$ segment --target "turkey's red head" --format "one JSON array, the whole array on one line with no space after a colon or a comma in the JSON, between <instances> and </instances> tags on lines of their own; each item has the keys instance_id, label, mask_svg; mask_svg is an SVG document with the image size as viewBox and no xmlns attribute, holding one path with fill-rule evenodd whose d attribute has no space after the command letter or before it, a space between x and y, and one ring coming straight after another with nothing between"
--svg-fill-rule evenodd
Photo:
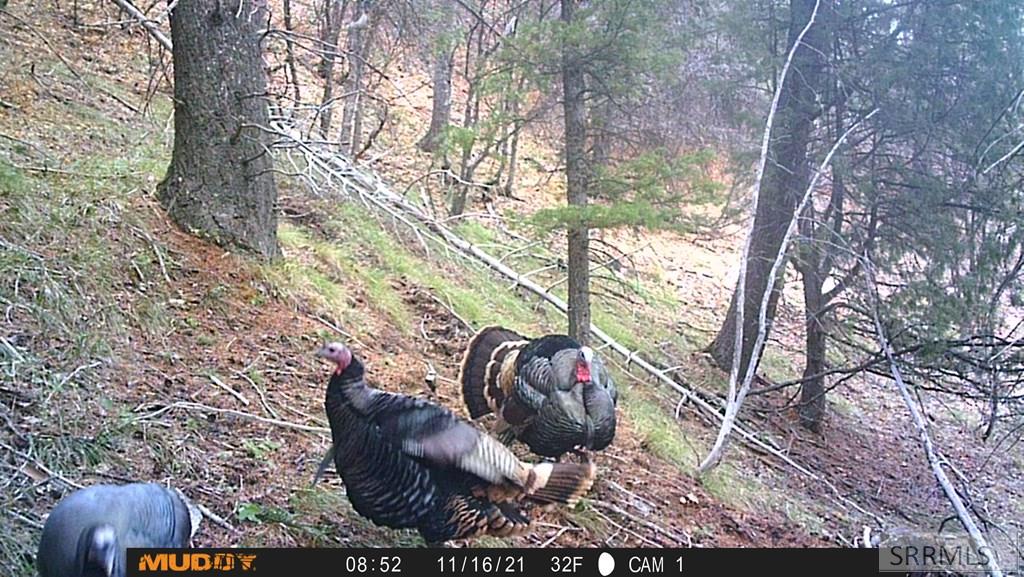
<instances>
[{"instance_id":1,"label":"turkey's red head","mask_svg":"<svg viewBox=\"0 0 1024 577\"><path fill-rule=\"evenodd\" d=\"M590 348L585 346L580 348L576 363L576 380L581 383L591 381L591 369L593 358L593 350Z\"/></svg>"},{"instance_id":2,"label":"turkey's red head","mask_svg":"<svg viewBox=\"0 0 1024 577\"><path fill-rule=\"evenodd\" d=\"M333 342L324 345L317 353L318 356L336 364L335 374L342 374L352 361L352 353L345 345L337 342Z\"/></svg>"}]
</instances>

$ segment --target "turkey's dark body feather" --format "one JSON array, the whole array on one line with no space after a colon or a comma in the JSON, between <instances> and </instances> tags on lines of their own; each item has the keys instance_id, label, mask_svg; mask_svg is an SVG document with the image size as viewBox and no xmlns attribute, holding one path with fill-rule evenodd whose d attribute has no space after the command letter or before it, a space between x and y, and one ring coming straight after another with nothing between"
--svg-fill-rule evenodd
<instances>
[{"instance_id":1,"label":"turkey's dark body feather","mask_svg":"<svg viewBox=\"0 0 1024 577\"><path fill-rule=\"evenodd\" d=\"M342 374L333 375L327 391L325 406L332 431L335 465L346 486L348 496L357 512L377 524L395 528L416 528L429 544L487 533L503 535L525 527L529 521L512 503L494 502L487 495L496 486L516 487L515 475L526 472L523 464L493 439L483 439L481 433L446 409L425 401L402 395L383 392L365 385L361 364L355 359ZM592 475L566 498L572 498L589 488L592 479Z\"/></svg>"}]
</instances>

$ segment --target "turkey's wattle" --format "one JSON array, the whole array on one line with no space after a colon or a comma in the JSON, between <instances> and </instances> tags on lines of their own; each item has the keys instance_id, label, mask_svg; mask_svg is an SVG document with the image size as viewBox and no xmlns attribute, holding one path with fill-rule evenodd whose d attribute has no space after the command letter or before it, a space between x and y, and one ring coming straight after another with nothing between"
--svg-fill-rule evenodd
<instances>
[{"instance_id":1,"label":"turkey's wattle","mask_svg":"<svg viewBox=\"0 0 1024 577\"><path fill-rule=\"evenodd\" d=\"M580 350L577 361L576 370L576 380L580 383L585 383L591 381L591 365L592 351L587 347L582 347Z\"/></svg>"},{"instance_id":2,"label":"turkey's wattle","mask_svg":"<svg viewBox=\"0 0 1024 577\"><path fill-rule=\"evenodd\" d=\"M513 331L497 326L484 328L472 338L464 355L459 376L465 402L473 419L492 413L497 415L495 431L504 438L513 437L527 444L534 453L556 458L576 449L602 450L611 443L615 435L617 392L611 376L593 350L564 335L548 335L534 339L528 339Z\"/></svg>"},{"instance_id":3,"label":"turkey's wattle","mask_svg":"<svg viewBox=\"0 0 1024 577\"><path fill-rule=\"evenodd\" d=\"M325 407L332 433L335 466L346 487L348 497L357 512L377 524L395 528L416 528L429 544L486 534L507 535L523 531L530 522L522 507L524 500L539 503L574 503L591 488L597 470L593 464L533 464L522 462L506 447L441 406L419 399L372 388L365 382L363 364L343 344L333 342L320 350L318 355L336 364L326 391Z\"/></svg>"}]
</instances>

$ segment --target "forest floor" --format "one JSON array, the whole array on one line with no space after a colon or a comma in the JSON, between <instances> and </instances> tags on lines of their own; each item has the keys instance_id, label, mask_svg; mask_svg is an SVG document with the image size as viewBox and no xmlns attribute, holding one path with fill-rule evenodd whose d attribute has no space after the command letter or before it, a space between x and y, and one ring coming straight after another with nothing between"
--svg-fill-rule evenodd
<instances>
[{"instance_id":1,"label":"forest floor","mask_svg":"<svg viewBox=\"0 0 1024 577\"><path fill-rule=\"evenodd\" d=\"M71 27L68 15L15 3L0 13L0 299L5 311L0 327L0 573L30 576L34 550L46 512L74 486L149 479L175 485L225 521L205 523L196 540L200 546L419 546L418 535L375 527L353 513L336 474L312 488L309 482L330 440L321 406L329 370L312 356L324 339L347 339L366 361L371 381L384 389L427 397L463 413L454 379L463 348L474 330L498 322L532 334L559 330L564 321L555 311L476 264L436 248L426 253L398 223L354 201L309 194L298 181L280 177L282 261L265 266L178 231L165 217L153 194L170 158L171 106L165 85L147 102L146 39L109 28ZM620 431L613 446L597 456L600 476L591 495L573 510L537 511L534 531L520 538L475 540L473 546L671 546L812 547L852 545L865 525L891 533L935 530L951 514L927 467L898 395L884 380L856 379L830 393L828 417L821 434L797 427L790 389L752 397L742 418L817 477L801 474L778 458L734 444L722 465L699 481L693 471L717 432L672 391L610 357L622 394ZM605 240L632 254L630 300L597 297L594 323L707 395L722 394L726 378L700 352L726 311L740 234L701 235L607 234ZM1020 529L1024 464L1021 448L979 443L978 414L968 407L930 402L932 433L971 487L975 509L1010 532ZM389 143L412 160L378 162L379 173L400 185L430 163L411 147L429 114L413 71L394 80L412 99ZM787 290L763 370L772 381L798 377L802 334L798 290ZM556 238L512 257L516 241L486 218L468 219L456 228L466 238L527 271L557 261ZM536 205L557 201L557 190L540 169L524 172L524 195ZM78 3L84 23L111 19L105 3ZM497 213L525 210L519 201L500 199ZM547 158L538 138L523 145L537 158ZM537 282L558 284L557 265ZM437 371L436 391L425 384L429 371Z\"/></svg>"}]
</instances>

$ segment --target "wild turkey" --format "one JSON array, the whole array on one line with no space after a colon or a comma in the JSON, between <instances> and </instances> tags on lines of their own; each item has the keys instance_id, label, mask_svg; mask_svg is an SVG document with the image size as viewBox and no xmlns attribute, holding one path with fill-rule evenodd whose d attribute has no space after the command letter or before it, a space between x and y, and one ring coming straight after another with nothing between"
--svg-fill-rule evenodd
<instances>
[{"instance_id":1,"label":"wild turkey","mask_svg":"<svg viewBox=\"0 0 1024 577\"><path fill-rule=\"evenodd\" d=\"M132 547L160 548L187 547L201 520L201 513L179 491L157 484L139 483L124 485L95 485L76 491L65 498L52 510L45 523L37 554L37 568L41 577L124 577L126 573L126 549Z\"/></svg>"},{"instance_id":2,"label":"wild turkey","mask_svg":"<svg viewBox=\"0 0 1024 577\"><path fill-rule=\"evenodd\" d=\"M502 444L444 408L424 400L378 390L365 383L363 364L341 343L329 343L317 354L336 364L326 392L325 406L332 433L335 466L342 479L355 511L381 526L417 529L428 544L439 544L452 539L468 538L486 534L504 536L524 531L529 523L520 501L573 504L591 488L596 472L594 464L531 464L522 462Z\"/></svg>"},{"instance_id":3,"label":"wild turkey","mask_svg":"<svg viewBox=\"0 0 1024 577\"><path fill-rule=\"evenodd\" d=\"M575 449L602 450L611 443L615 435L617 392L611 376L593 350L564 335L549 335L531 340L505 328L493 326L483 329L472 338L465 352L459 375L464 400L473 420L493 412L497 417L496 433L501 437L513 436L526 444L537 454L556 458Z\"/></svg>"}]
</instances>

